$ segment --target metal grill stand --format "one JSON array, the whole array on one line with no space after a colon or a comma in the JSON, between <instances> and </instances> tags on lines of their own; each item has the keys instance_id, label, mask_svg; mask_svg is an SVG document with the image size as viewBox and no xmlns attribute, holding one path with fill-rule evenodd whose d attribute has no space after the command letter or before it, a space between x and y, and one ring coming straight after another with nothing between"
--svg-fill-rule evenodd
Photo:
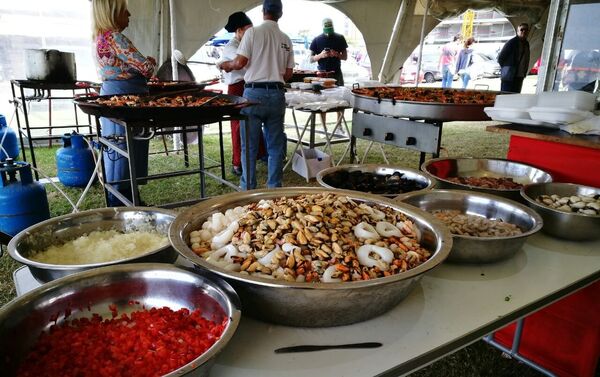
<instances>
[{"instance_id":1,"label":"metal grill stand","mask_svg":"<svg viewBox=\"0 0 600 377\"><path fill-rule=\"evenodd\" d=\"M214 179L221 183L226 185L237 191L241 191L240 187L226 180L223 141L222 122L233 120L246 120L245 116L235 115L228 115L209 119L209 118L198 120L152 120L126 121L115 119L110 120L124 127L127 150L120 149L114 141L101 136L101 130L100 117L96 117L96 125L98 137L98 141L102 148L107 148L128 159L129 173L129 179L104 183L106 201L109 192L119 199L122 203L128 206L137 206L141 205L138 188L138 181L144 181L168 178L199 173L200 193L201 200L206 198L206 176ZM193 132L197 132L198 138L199 168L150 175L145 177L138 177L135 167L134 137L145 129L151 129L154 137L166 134ZM203 124L219 123L219 131L220 160L218 165L206 166L205 161L203 142ZM132 202L123 196L114 185L120 183L130 183L132 194ZM172 208L194 203L199 200L192 200L182 203L170 203L161 207ZM179 129L164 132L161 128L173 127L175 124ZM207 170L220 167L220 176ZM244 175L249 171L248 166L244 166ZM102 174L106 177L104 165L102 163ZM243 122L244 127L248 127L248 122ZM246 161L250 160L247 155Z\"/></svg>"},{"instance_id":2,"label":"metal grill stand","mask_svg":"<svg viewBox=\"0 0 600 377\"><path fill-rule=\"evenodd\" d=\"M80 124L77 106L73 104L75 125L54 125L52 121L52 100L71 100L76 97L77 91L83 91L81 94L89 95L91 93L92 83L88 82L83 82L84 86L77 86L76 82L66 83L52 83L43 81L27 80L11 80L12 102L15 107L15 113L23 160L27 161L24 138L28 139L27 140L32 166L37 168L34 146L34 140L46 140L51 148L53 140L59 140L64 132L53 135L53 129L68 129L72 131L80 132L80 128L87 128L88 133L82 134L86 136L94 136L92 127L91 117L87 115L88 120L87 124ZM40 126L31 126L29 118L29 113L28 104L34 101L39 102L43 100L48 100L48 125ZM52 96L52 90L70 90L73 96ZM47 130L47 135L37 136L32 136L32 130L41 130ZM26 95L26 89L34 90L32 95ZM19 108L22 113L24 124L21 123L21 119L19 113ZM38 171L34 171L35 177L39 181Z\"/></svg>"}]
</instances>

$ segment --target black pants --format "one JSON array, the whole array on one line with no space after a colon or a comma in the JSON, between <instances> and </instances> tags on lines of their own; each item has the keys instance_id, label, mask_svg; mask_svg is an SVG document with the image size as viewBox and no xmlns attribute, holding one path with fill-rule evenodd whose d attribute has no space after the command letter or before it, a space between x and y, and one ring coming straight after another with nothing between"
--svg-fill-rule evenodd
<instances>
[{"instance_id":1,"label":"black pants","mask_svg":"<svg viewBox=\"0 0 600 377\"><path fill-rule=\"evenodd\" d=\"M501 91L506 92L510 92L519 93L521 92L524 79L524 77L515 77L512 81L502 80L501 81Z\"/></svg>"}]
</instances>

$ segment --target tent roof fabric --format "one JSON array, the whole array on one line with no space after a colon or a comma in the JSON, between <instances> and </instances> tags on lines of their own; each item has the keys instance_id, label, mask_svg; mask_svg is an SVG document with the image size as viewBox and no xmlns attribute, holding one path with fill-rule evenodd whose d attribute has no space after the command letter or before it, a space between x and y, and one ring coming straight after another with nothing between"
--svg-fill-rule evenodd
<instances>
[{"instance_id":1,"label":"tent roof fabric","mask_svg":"<svg viewBox=\"0 0 600 377\"><path fill-rule=\"evenodd\" d=\"M172 1L176 23L175 47L186 56L191 56L212 36L224 26L230 14L237 11L247 11L261 5L262 1L250 0L231 0L218 2L214 0L129 0L129 5L132 15L130 27L125 31L143 53L154 56L163 62L170 54L171 48L169 1ZM308 0L327 3L347 15L363 34L372 65L373 77L381 71L384 82L391 82L396 77L403 63L420 41L420 33L426 0ZM532 56L538 56L541 51L550 0L515 0L497 1L489 0L468 1L456 0L430 0L425 27L425 36L443 19L459 15L469 9L495 9L505 14L514 26L522 22L527 22L534 26L530 36ZM407 13L399 26L396 46L390 46L386 67L382 66L397 16L403 2ZM285 0L282 8L285 15Z\"/></svg>"}]
</instances>

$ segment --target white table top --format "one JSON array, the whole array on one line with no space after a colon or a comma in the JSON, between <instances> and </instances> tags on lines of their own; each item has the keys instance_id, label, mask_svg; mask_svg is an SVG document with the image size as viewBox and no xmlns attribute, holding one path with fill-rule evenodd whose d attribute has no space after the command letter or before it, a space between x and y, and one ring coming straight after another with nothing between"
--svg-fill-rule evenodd
<instances>
[{"instance_id":1,"label":"white table top","mask_svg":"<svg viewBox=\"0 0 600 377\"><path fill-rule=\"evenodd\" d=\"M577 243L562 241L536 234L513 258L503 262L486 265L463 265L443 264L426 275L414 291L396 307L389 312L372 320L344 327L313 329L272 325L244 317L234 337L218 359L211 372L211 376L350 376L399 375L414 370L475 341L492 331L548 304L600 278L600 242ZM274 354L274 348L305 344L338 344L370 341L381 342L383 347L374 349L352 350L332 350L306 353Z\"/></svg>"},{"instance_id":2,"label":"white table top","mask_svg":"<svg viewBox=\"0 0 600 377\"><path fill-rule=\"evenodd\" d=\"M532 237L514 257L506 261L487 265L457 265L446 263L428 273L404 301L387 313L369 321L342 327L310 329L272 325L244 317L234 337L219 357L211 372L212 377L227 376L353 376L398 375L410 372L477 340L483 336L564 296L600 278L600 241L579 243L562 241L539 234ZM277 354L273 352L276 348L305 344L344 344L370 341L384 343L381 348L354 350L333 350L305 353ZM34 286L17 291L21 294Z\"/></svg>"}]
</instances>

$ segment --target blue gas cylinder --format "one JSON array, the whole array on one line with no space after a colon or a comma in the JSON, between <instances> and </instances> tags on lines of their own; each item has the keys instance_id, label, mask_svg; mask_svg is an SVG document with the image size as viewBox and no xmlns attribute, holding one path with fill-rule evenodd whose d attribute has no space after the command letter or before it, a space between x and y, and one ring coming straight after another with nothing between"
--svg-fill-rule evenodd
<instances>
[{"instance_id":1,"label":"blue gas cylinder","mask_svg":"<svg viewBox=\"0 0 600 377\"><path fill-rule=\"evenodd\" d=\"M50 218L49 206L46 191L43 185L33 180L31 169L29 164L25 162L14 162L10 157L4 162L0 162L0 230L5 233L13 236L24 229L32 225Z\"/></svg>"},{"instance_id":2,"label":"blue gas cylinder","mask_svg":"<svg viewBox=\"0 0 600 377\"><path fill-rule=\"evenodd\" d=\"M6 118L2 115L0 115L0 144L3 146L0 149L0 161L4 161L8 158L16 159L19 154L19 147L16 134L11 128L7 126Z\"/></svg>"},{"instance_id":3,"label":"blue gas cylinder","mask_svg":"<svg viewBox=\"0 0 600 377\"><path fill-rule=\"evenodd\" d=\"M81 134L74 133L72 134L66 134L62 137L63 143L63 147L56 152L57 174L59 181L66 186L75 187L85 187L93 174L95 166L94 163L93 153Z\"/></svg>"}]
</instances>

